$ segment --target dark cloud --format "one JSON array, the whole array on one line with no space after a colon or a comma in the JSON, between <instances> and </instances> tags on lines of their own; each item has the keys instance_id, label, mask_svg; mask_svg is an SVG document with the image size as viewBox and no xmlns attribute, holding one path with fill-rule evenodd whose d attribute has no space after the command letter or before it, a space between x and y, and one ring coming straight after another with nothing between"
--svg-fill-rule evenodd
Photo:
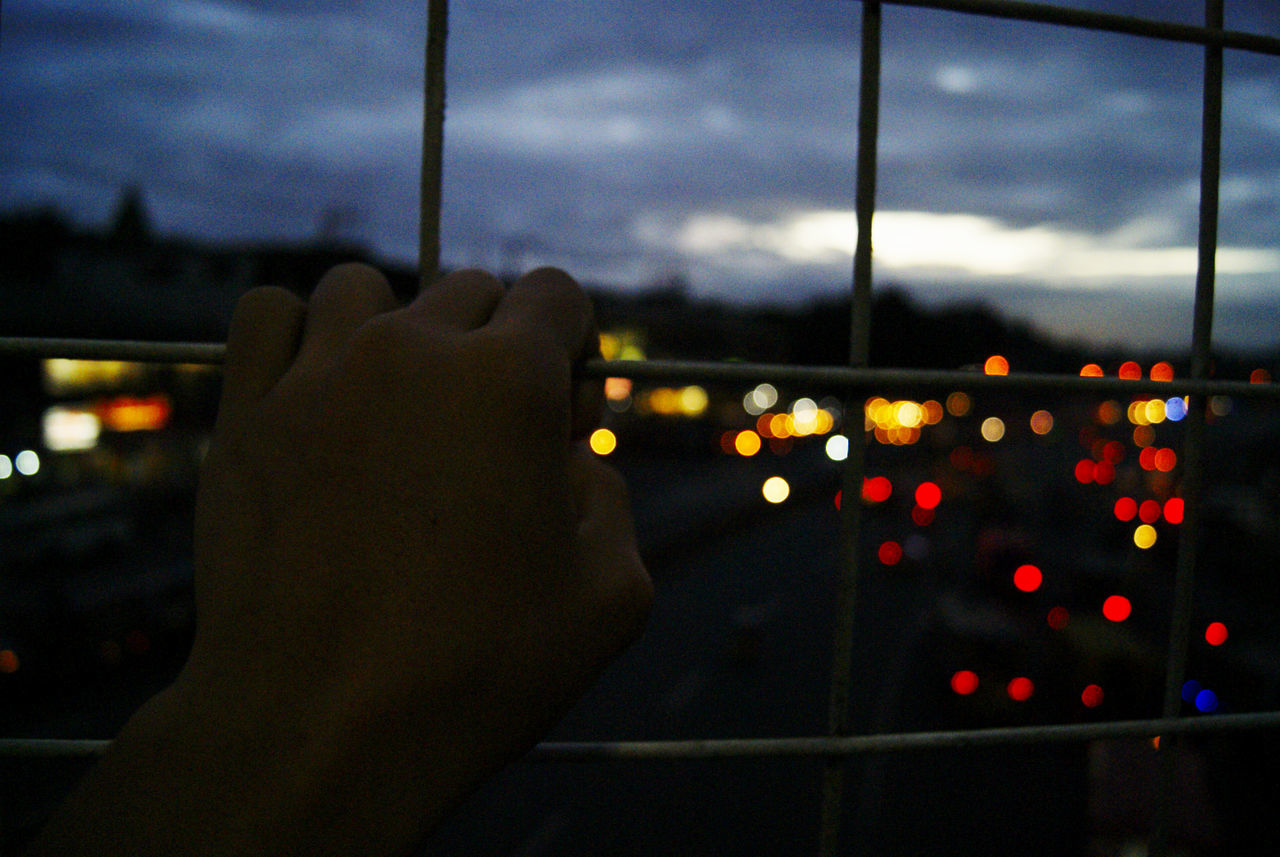
<instances>
[{"instance_id":1,"label":"dark cloud","mask_svg":"<svg viewBox=\"0 0 1280 857\"><path fill-rule=\"evenodd\" d=\"M779 2L455 2L449 44L450 94L446 135L445 260L452 263L555 262L625 287L680 271L699 289L743 298L834 287L849 276L841 236L811 231L842 221L801 216L853 208L860 4L843 0ZM350 229L376 250L405 261L415 253L425 3L379 1L191 0L160 2L29 0L5 5L0 53L0 110L14 119L0 128L0 206L58 203L80 219L102 222L124 185L143 184L161 230L209 238L300 237L314 233L327 207L352 206L359 214ZM1147 259L1169 271L1196 234L1202 51L1194 46L910 8L885 6L879 207L886 212L930 212L943 218L897 221L960 229L1018 244L1031 263L995 260L986 274L972 258L916 272L921 283L945 270L967 289L1060 283L1069 253L1113 254L1117 286ZM1222 244L1274 252L1280 210L1280 60L1228 51L1223 158ZM1064 4L1199 24L1201 0L1074 0ZM1237 258L1221 292L1273 290L1280 272L1256 255ZM1278 29L1273 0L1228 3L1229 26L1275 33ZM783 234L816 247L809 259L777 247ZM912 269L888 266L883 275L910 282ZM1123 255L1134 249L1167 250L1157 257ZM1091 288L1107 278L1081 273ZM1186 273L1168 279L1184 290Z\"/></svg>"}]
</instances>

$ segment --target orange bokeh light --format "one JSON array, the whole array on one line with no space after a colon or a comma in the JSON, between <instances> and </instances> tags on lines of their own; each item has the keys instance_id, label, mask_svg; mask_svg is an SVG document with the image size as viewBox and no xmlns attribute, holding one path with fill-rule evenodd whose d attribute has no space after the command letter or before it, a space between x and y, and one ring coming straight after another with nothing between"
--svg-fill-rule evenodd
<instances>
[{"instance_id":1,"label":"orange bokeh light","mask_svg":"<svg viewBox=\"0 0 1280 857\"><path fill-rule=\"evenodd\" d=\"M984 374L994 376L1001 376L1008 375L1009 371L1009 364L1006 358L1000 355L992 355L986 361L984 365Z\"/></svg>"},{"instance_id":2,"label":"orange bokeh light","mask_svg":"<svg viewBox=\"0 0 1280 857\"><path fill-rule=\"evenodd\" d=\"M1091 363L1085 365L1080 372L1080 377L1104 377L1104 370L1097 364Z\"/></svg>"},{"instance_id":3,"label":"orange bokeh light","mask_svg":"<svg viewBox=\"0 0 1280 857\"><path fill-rule=\"evenodd\" d=\"M1142 370L1140 365L1134 361L1125 361L1119 368L1118 375L1121 379L1132 380L1140 380L1142 377Z\"/></svg>"},{"instance_id":4,"label":"orange bokeh light","mask_svg":"<svg viewBox=\"0 0 1280 857\"><path fill-rule=\"evenodd\" d=\"M751 457L758 453L762 447L762 441L759 435L755 431L745 430L738 433L734 439L734 447L737 453L745 457Z\"/></svg>"},{"instance_id":5,"label":"orange bokeh light","mask_svg":"<svg viewBox=\"0 0 1280 857\"><path fill-rule=\"evenodd\" d=\"M1165 382L1172 381L1174 377L1174 371L1172 366L1166 362L1162 361L1153 365L1148 373L1151 381Z\"/></svg>"}]
</instances>

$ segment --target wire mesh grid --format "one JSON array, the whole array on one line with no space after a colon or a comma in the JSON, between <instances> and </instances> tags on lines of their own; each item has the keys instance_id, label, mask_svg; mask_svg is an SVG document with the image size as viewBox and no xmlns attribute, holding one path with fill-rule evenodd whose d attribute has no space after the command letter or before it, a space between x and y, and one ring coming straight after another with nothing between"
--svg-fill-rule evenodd
<instances>
[{"instance_id":1,"label":"wire mesh grid","mask_svg":"<svg viewBox=\"0 0 1280 857\"><path fill-rule=\"evenodd\" d=\"M1204 480L1203 453L1207 397L1225 395L1257 400L1280 400L1280 385L1210 380L1210 345L1214 304L1224 48L1280 57L1280 38L1224 29L1223 0L1206 0L1203 27L1053 5L1005 0L861 0L861 37L855 209L858 228L853 268L849 363L844 367L659 360L623 364L592 360L583 370L588 377L626 376L636 380L717 382L775 380L804 383L843 394L849 401L877 388L933 389L956 388L1058 393L1172 393L1191 397L1183 448L1185 516L1178 551L1161 717L1152 719L1078 724L860 735L852 735L850 698L854 603L859 574L858 541L862 515L858 503L844 503L841 512L842 560L838 585L827 735L785 738L618 742L542 743L529 754L528 760L542 762L808 756L826 759L818 853L826 857L840 850L845 761L857 754L933 749L1214 733L1280 727L1280 710L1189 719L1180 715L1180 693L1186 669ZM881 19L883 5L907 6L1200 45L1204 53L1198 256L1189 379L1165 382L1026 373L990 376L961 372L868 368L872 281L872 223L875 211L880 83ZM438 272L448 0L428 0L419 272L425 288ZM221 344L0 337L0 355L217 364L224 358ZM107 751L110 741L58 739L0 739L0 757L57 758L95 756ZM1167 853L1176 741L1161 744L1162 786L1151 833L1151 854ZM851 443L842 478L845 496L857 496L863 483L865 445Z\"/></svg>"}]
</instances>

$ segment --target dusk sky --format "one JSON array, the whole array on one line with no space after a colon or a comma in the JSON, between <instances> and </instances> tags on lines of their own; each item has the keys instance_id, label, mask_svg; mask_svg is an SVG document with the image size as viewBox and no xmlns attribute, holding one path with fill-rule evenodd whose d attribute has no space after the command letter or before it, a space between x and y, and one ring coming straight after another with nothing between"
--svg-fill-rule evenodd
<instances>
[{"instance_id":1,"label":"dusk sky","mask_svg":"<svg viewBox=\"0 0 1280 857\"><path fill-rule=\"evenodd\" d=\"M692 293L740 302L792 302L850 287L860 3L842 2L489 2L454 0L449 47L443 254L445 265L557 264L586 281L630 290L676 275L689 281ZM415 260L425 1L226 0L4 0L0 25L0 209L55 205L86 226L104 223L126 185L140 185L159 233L213 240L302 240L317 234L326 209L345 209L342 234L399 263ZM878 211L875 226L877 284L900 283L930 302L974 297L1060 334L1185 349L1195 268L1202 49L1190 45L885 5ZM1280 344L1280 57L1227 51L1217 339L1226 346ZM1201 0L1064 0L1058 3L1188 23L1202 22ZM1280 6L1273 0L1226 0L1228 28L1280 36Z\"/></svg>"}]
</instances>

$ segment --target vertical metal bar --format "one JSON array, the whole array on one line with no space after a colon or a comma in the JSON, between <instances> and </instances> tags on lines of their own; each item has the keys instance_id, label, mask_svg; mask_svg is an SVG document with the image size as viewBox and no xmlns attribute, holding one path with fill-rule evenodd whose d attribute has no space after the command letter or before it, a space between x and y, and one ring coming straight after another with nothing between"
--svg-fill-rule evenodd
<instances>
[{"instance_id":1,"label":"vertical metal bar","mask_svg":"<svg viewBox=\"0 0 1280 857\"><path fill-rule=\"evenodd\" d=\"M446 44L448 24L448 0L428 0L425 58L424 109L420 181L419 261L420 271L420 288L427 288L437 277L440 259L440 214L442 194L443 148L445 97Z\"/></svg>"},{"instance_id":2,"label":"vertical metal bar","mask_svg":"<svg viewBox=\"0 0 1280 857\"><path fill-rule=\"evenodd\" d=\"M849 364L854 368L867 367L869 355L872 272L872 222L875 204L880 77L881 7L879 0L865 0L862 9L857 169L855 204L858 231L854 254ZM829 735L840 736L851 734L850 701L855 601L858 573L858 551L861 522L861 494L865 463L865 439L862 403L851 392L845 397L844 428L849 440L849 450L843 475L841 527L843 562L837 590L828 721ZM824 771L819 854L830 857L838 851L847 759L829 756Z\"/></svg>"},{"instance_id":3,"label":"vertical metal bar","mask_svg":"<svg viewBox=\"0 0 1280 857\"><path fill-rule=\"evenodd\" d=\"M1223 71L1223 48L1219 43L1205 46L1203 90L1198 259L1192 340L1192 378L1198 381L1209 377L1218 231ZM1176 572L1162 715L1168 719L1180 715L1181 691L1185 678L1201 514L1206 398L1198 395L1191 398L1184 447L1184 473L1181 487L1185 510L1176 559ZM1168 854L1172 798L1176 781L1176 740L1164 740L1161 745L1161 798L1156 808L1150 853L1156 857ZM1224 25L1223 0L1206 0L1205 26L1221 30Z\"/></svg>"}]
</instances>

